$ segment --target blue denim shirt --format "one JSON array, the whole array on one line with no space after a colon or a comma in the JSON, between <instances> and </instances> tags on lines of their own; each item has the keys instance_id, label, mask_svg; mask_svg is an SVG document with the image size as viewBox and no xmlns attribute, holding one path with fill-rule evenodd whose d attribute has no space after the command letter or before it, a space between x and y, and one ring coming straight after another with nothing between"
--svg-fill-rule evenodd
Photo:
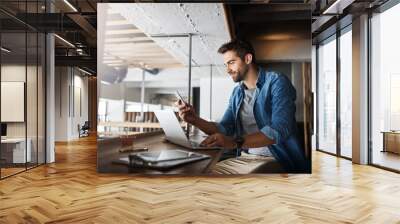
<instances>
[{"instance_id":1,"label":"blue denim shirt","mask_svg":"<svg viewBox=\"0 0 400 224\"><path fill-rule=\"evenodd\" d=\"M296 109L295 107L296 91L289 80L285 75L270 71L265 71L263 68L259 67L258 79L256 84L257 88L255 97L256 99L253 110L255 119L258 127L261 132L270 139L274 140L275 144L269 146L271 153L287 172L308 172L309 166L308 162L305 158L303 148L298 139L296 127L295 114ZM235 87L230 98L228 106L221 121L217 125L220 132L228 136L241 136L242 130L239 114L244 95L244 83Z\"/></svg>"}]
</instances>

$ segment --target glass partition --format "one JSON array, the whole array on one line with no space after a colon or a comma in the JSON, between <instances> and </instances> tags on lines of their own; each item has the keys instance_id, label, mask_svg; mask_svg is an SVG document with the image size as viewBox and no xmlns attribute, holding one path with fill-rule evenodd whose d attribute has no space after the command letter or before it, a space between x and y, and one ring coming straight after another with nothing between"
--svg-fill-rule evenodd
<instances>
[{"instance_id":1,"label":"glass partition","mask_svg":"<svg viewBox=\"0 0 400 224\"><path fill-rule=\"evenodd\" d=\"M319 46L318 51L318 105L317 103L318 109L318 149L327 152L336 154L336 136L337 131L336 116L336 97L337 93L336 86L337 79L336 68L336 36L333 36Z\"/></svg>"},{"instance_id":2,"label":"glass partition","mask_svg":"<svg viewBox=\"0 0 400 224\"><path fill-rule=\"evenodd\" d=\"M45 65L46 54L45 49L46 40L43 33L17 19L26 16L26 12L31 13L40 13L44 12L44 1L1 1L0 7L5 10L13 13L7 14L0 11L0 37L1 55L0 60L1 74L0 78L1 84L0 88L1 92L0 106L1 116L0 172L0 179L36 166L45 163Z\"/></svg>"},{"instance_id":3,"label":"glass partition","mask_svg":"<svg viewBox=\"0 0 400 224\"><path fill-rule=\"evenodd\" d=\"M27 40L26 32L14 32L6 33L2 32L1 37L2 54L1 61L1 111L2 137L1 141L2 177L8 176L22 171L26 169L26 162L31 162L31 158L30 141L27 145L26 136L27 131L25 107L26 91L26 80L28 67L26 63L27 59L27 50L26 46Z\"/></svg>"},{"instance_id":4,"label":"glass partition","mask_svg":"<svg viewBox=\"0 0 400 224\"><path fill-rule=\"evenodd\" d=\"M349 158L353 157L352 156L352 37L351 26L348 26L342 33L340 37L340 155Z\"/></svg>"},{"instance_id":5,"label":"glass partition","mask_svg":"<svg viewBox=\"0 0 400 224\"><path fill-rule=\"evenodd\" d=\"M400 65L398 61L398 53L400 50L400 45L399 41L400 35L400 31L396 28L400 19L400 3L381 13L373 15L371 19L372 40L371 53L372 60L371 87L371 125L372 155L372 164L400 171L400 105L398 97L400 94Z\"/></svg>"}]
</instances>

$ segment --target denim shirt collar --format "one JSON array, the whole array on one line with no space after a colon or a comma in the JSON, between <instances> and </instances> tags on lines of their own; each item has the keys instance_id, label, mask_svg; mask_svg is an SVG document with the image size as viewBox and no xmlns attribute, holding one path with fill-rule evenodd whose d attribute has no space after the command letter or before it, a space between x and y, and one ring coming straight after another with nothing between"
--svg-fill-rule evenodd
<instances>
[{"instance_id":1,"label":"denim shirt collar","mask_svg":"<svg viewBox=\"0 0 400 224\"><path fill-rule=\"evenodd\" d=\"M257 88L260 89L262 88L265 82L266 74L265 75L265 70L261 67L258 66L258 76L256 84ZM240 86L241 90L245 90L246 88L246 87L243 81L241 81Z\"/></svg>"}]
</instances>

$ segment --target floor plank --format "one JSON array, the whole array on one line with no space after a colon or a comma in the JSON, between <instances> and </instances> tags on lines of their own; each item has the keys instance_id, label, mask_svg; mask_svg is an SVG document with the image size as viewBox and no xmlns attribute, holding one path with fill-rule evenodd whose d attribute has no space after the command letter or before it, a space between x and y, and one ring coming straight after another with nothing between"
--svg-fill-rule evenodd
<instances>
[{"instance_id":1,"label":"floor plank","mask_svg":"<svg viewBox=\"0 0 400 224\"><path fill-rule=\"evenodd\" d=\"M313 152L313 175L271 175L235 178L225 177L192 177L188 178L168 177L163 178L139 177L115 174L96 174L96 142L94 138L84 138L84 139L66 144L56 144L56 163L40 167L0 181L0 223L400 223L400 175L369 166L354 165L350 161L338 158L319 152Z\"/></svg>"}]
</instances>

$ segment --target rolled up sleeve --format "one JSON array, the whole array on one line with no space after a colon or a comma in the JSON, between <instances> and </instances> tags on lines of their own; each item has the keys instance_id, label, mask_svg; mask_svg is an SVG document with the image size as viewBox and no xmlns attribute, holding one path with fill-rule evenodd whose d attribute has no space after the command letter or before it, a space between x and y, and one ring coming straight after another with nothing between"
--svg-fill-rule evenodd
<instances>
[{"instance_id":1,"label":"rolled up sleeve","mask_svg":"<svg viewBox=\"0 0 400 224\"><path fill-rule=\"evenodd\" d=\"M295 108L296 92L290 81L287 77L283 75L279 75L273 82L271 86L271 97L272 95L271 103L272 103L271 107L272 111L271 124L263 127L260 131L266 136L270 139L274 140L276 145L282 143L291 135L294 130L295 114Z\"/></svg>"}]
</instances>

